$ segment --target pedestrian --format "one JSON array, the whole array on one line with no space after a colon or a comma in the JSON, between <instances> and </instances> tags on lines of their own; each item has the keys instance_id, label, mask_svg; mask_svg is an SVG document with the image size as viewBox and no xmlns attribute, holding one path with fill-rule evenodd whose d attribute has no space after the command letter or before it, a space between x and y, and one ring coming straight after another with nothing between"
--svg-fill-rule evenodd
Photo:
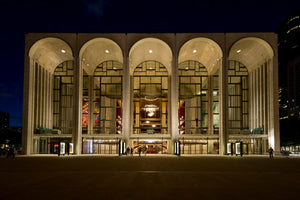
<instances>
[{"instance_id":1,"label":"pedestrian","mask_svg":"<svg viewBox=\"0 0 300 200\"><path fill-rule=\"evenodd\" d=\"M60 156L60 146L59 144L58 152L58 156Z\"/></svg>"},{"instance_id":2,"label":"pedestrian","mask_svg":"<svg viewBox=\"0 0 300 200\"><path fill-rule=\"evenodd\" d=\"M7 157L6 158L12 157L15 158L15 156L14 149L11 147L10 147L7 153Z\"/></svg>"},{"instance_id":3,"label":"pedestrian","mask_svg":"<svg viewBox=\"0 0 300 200\"><path fill-rule=\"evenodd\" d=\"M70 146L68 142L67 145L67 152L68 156L70 152L69 150Z\"/></svg>"},{"instance_id":4,"label":"pedestrian","mask_svg":"<svg viewBox=\"0 0 300 200\"><path fill-rule=\"evenodd\" d=\"M130 150L131 152L131 156L133 156L133 150L132 146Z\"/></svg>"},{"instance_id":5,"label":"pedestrian","mask_svg":"<svg viewBox=\"0 0 300 200\"><path fill-rule=\"evenodd\" d=\"M141 147L139 147L138 150L139 156L141 156Z\"/></svg>"},{"instance_id":6,"label":"pedestrian","mask_svg":"<svg viewBox=\"0 0 300 200\"><path fill-rule=\"evenodd\" d=\"M269 150L269 157L272 158L273 158L273 151L274 151L272 147L270 147Z\"/></svg>"}]
</instances>

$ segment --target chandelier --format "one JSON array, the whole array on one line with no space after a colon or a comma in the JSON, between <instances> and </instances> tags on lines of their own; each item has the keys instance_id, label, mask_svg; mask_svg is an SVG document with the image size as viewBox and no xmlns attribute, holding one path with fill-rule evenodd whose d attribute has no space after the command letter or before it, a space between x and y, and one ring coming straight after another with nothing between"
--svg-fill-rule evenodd
<instances>
[{"instance_id":1,"label":"chandelier","mask_svg":"<svg viewBox=\"0 0 300 200\"><path fill-rule=\"evenodd\" d=\"M148 116L150 117L154 116L155 112L159 110L159 107L153 104L149 104L145 105L145 107L141 108L146 111Z\"/></svg>"}]
</instances>

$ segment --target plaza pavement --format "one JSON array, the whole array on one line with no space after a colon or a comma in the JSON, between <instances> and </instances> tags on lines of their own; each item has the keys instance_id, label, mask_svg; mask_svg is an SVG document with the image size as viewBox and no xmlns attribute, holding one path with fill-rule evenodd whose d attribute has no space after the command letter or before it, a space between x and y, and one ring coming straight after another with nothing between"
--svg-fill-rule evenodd
<instances>
[{"instance_id":1,"label":"plaza pavement","mask_svg":"<svg viewBox=\"0 0 300 200\"><path fill-rule=\"evenodd\" d=\"M241 200L246 199L281 200L300 199L300 157L275 157L271 160L266 156L246 156L242 157L232 156L170 156L166 155L146 156L91 156L56 156L52 155L48 156L37 155L39 156L17 156L15 159L0 157L0 200L25 199L55 200L60 199L71 200L80 199L84 200L91 199L116 199L120 200L127 199L133 200L156 199L172 200L177 199L195 199L199 200L214 199L218 200L227 199L233 200L237 199Z\"/></svg>"}]
</instances>

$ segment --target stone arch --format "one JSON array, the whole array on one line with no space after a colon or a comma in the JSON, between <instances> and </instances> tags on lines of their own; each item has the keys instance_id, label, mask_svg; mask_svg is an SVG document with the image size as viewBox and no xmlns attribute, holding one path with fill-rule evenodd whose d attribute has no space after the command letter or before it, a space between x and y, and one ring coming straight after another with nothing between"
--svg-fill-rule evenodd
<instances>
[{"instance_id":1,"label":"stone arch","mask_svg":"<svg viewBox=\"0 0 300 200\"><path fill-rule=\"evenodd\" d=\"M220 66L221 60L223 56L223 54L222 50L218 44L214 41L211 39L203 37L199 37L190 40L183 44L181 48L180 49L178 59L178 63L181 63L188 60L192 60L197 61L203 64L207 69L209 73L210 74L211 74L215 73Z\"/></svg>"},{"instance_id":2,"label":"stone arch","mask_svg":"<svg viewBox=\"0 0 300 200\"><path fill-rule=\"evenodd\" d=\"M122 51L120 47L117 43L110 39L104 38L94 38L96 39L92 39L84 44L81 48L79 54L80 62L83 68L87 73L91 75L94 71L97 66L105 61L110 60L114 60L123 63L123 55Z\"/></svg>"},{"instance_id":3,"label":"stone arch","mask_svg":"<svg viewBox=\"0 0 300 200\"><path fill-rule=\"evenodd\" d=\"M64 41L62 39L51 37L47 37L49 38L44 38L39 40L33 44L29 51L29 57L42 66L51 73L53 73L56 67L60 64L66 61L74 59L72 50L70 46Z\"/></svg>"},{"instance_id":4,"label":"stone arch","mask_svg":"<svg viewBox=\"0 0 300 200\"><path fill-rule=\"evenodd\" d=\"M129 60L130 74L132 75L135 68L136 67L141 63L148 60L154 60L159 62L163 64L167 69L169 74L171 74L172 68L172 51L168 44L165 42L159 39L155 38L144 38L135 43L131 48L129 54Z\"/></svg>"},{"instance_id":5,"label":"stone arch","mask_svg":"<svg viewBox=\"0 0 300 200\"><path fill-rule=\"evenodd\" d=\"M254 37L247 37L239 40L234 43L231 47L229 51L228 60L234 60L244 64L247 68L249 72L253 71L253 70L270 59L274 57L274 52L272 48L269 43L264 40L260 38Z\"/></svg>"}]
</instances>

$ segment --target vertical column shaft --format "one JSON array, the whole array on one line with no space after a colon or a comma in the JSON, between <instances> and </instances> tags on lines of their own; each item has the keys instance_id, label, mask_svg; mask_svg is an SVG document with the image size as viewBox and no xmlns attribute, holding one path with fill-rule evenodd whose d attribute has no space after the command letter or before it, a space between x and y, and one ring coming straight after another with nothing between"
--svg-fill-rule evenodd
<instances>
[{"instance_id":1,"label":"vertical column shaft","mask_svg":"<svg viewBox=\"0 0 300 200\"><path fill-rule=\"evenodd\" d=\"M220 127L219 152L220 155L225 155L226 153L227 144L228 138L228 91L228 79L227 64L228 66L227 58L223 57L223 61L221 66L220 69L219 73L220 102L220 122L221 120Z\"/></svg>"},{"instance_id":2,"label":"vertical column shaft","mask_svg":"<svg viewBox=\"0 0 300 200\"><path fill-rule=\"evenodd\" d=\"M171 135L173 143L174 143L174 141L178 140L179 135L178 126L179 128L178 117L178 100L179 96L178 91L178 86L179 82L178 77L178 64L177 55L174 55L173 59L172 60L172 65L171 82L171 86L170 84L169 89L171 88L170 94L168 98L169 99L171 111L168 117L169 118L171 118L169 125L169 133L171 133ZM174 149L173 149L171 153L174 153ZM171 113L171 117L170 115Z\"/></svg>"},{"instance_id":3,"label":"vertical column shaft","mask_svg":"<svg viewBox=\"0 0 300 200\"><path fill-rule=\"evenodd\" d=\"M126 56L124 56L123 61L123 83L122 88L123 86L123 90L122 97L123 95L122 104L122 111L123 109L122 116L122 137L128 144L130 133L130 127L133 125L130 123L131 115L131 108L130 103L131 105L131 99L132 99L130 95L131 93L130 75L129 64L129 58Z\"/></svg>"},{"instance_id":4,"label":"vertical column shaft","mask_svg":"<svg viewBox=\"0 0 300 200\"><path fill-rule=\"evenodd\" d=\"M81 146L82 126L82 80L83 76L82 71L82 67L80 64L79 58L75 57L73 62L74 78L74 83L73 81L74 87L73 94L74 96L73 101L74 105L73 112L73 129L72 140L74 144L74 150L75 154L81 154L82 148L81 150L82 144Z\"/></svg>"}]
</instances>

